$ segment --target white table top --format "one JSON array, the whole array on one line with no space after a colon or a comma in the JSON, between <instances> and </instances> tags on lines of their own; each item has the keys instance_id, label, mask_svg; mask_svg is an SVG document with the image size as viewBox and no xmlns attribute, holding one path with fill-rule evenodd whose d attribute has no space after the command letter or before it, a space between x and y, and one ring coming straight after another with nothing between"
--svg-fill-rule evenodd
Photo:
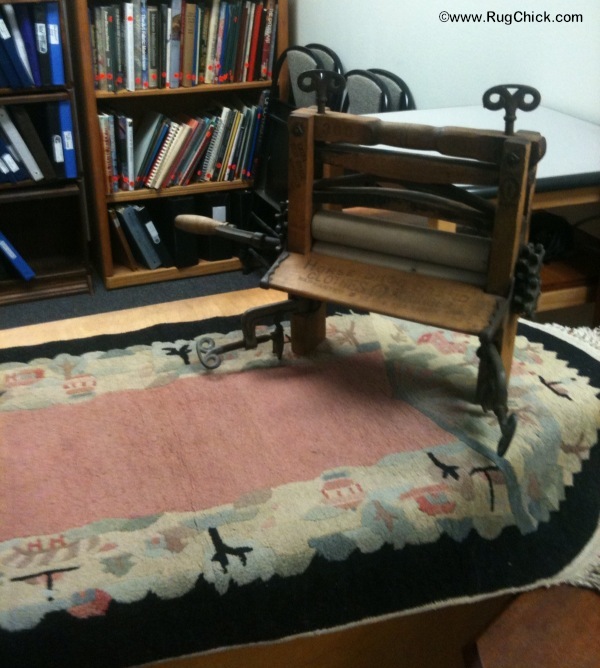
<instances>
[{"instance_id":1,"label":"white table top","mask_svg":"<svg viewBox=\"0 0 600 668\"><path fill-rule=\"evenodd\" d=\"M544 107L539 107L531 112L518 111L514 131L529 130L539 132L547 139L547 153L538 165L536 187L539 191L600 185L600 126ZM438 109L418 110L372 114L385 121L414 123L438 126L447 126L470 127L480 129L504 130L504 111L490 111L481 105Z\"/></svg>"}]
</instances>

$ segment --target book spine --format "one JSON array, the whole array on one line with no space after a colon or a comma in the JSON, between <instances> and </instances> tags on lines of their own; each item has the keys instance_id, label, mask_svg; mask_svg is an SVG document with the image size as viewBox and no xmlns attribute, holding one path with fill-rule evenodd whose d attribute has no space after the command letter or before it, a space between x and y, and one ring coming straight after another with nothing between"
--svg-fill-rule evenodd
<instances>
[{"instance_id":1,"label":"book spine","mask_svg":"<svg viewBox=\"0 0 600 668\"><path fill-rule=\"evenodd\" d=\"M182 44L181 48L183 56L182 61L182 74L181 85L184 87L191 87L196 85L196 76L194 70L194 57L196 22L196 5L190 2L186 2L183 18Z\"/></svg>"},{"instance_id":2,"label":"book spine","mask_svg":"<svg viewBox=\"0 0 600 668\"><path fill-rule=\"evenodd\" d=\"M148 9L146 0L141 0L140 9L140 20L141 24L140 37L141 65L142 88L146 90L149 86L148 71L148 56L149 52L148 41Z\"/></svg>"},{"instance_id":3,"label":"book spine","mask_svg":"<svg viewBox=\"0 0 600 668\"><path fill-rule=\"evenodd\" d=\"M172 0L171 5L171 24L170 47L170 61L168 73L168 87L172 89L180 87L181 73L181 35L182 13L182 4L181 0Z\"/></svg>"},{"instance_id":4,"label":"book spine","mask_svg":"<svg viewBox=\"0 0 600 668\"><path fill-rule=\"evenodd\" d=\"M154 6L148 6L147 10L148 18L148 88L158 88L159 82L159 52L160 44L159 40L160 34L160 20L158 7Z\"/></svg>"},{"instance_id":5,"label":"book spine","mask_svg":"<svg viewBox=\"0 0 600 668\"><path fill-rule=\"evenodd\" d=\"M158 178L163 164L177 134L179 124L173 121L171 123L166 137L162 144L154 162L148 174L145 184L147 187L152 188L157 187L158 183Z\"/></svg>"},{"instance_id":6,"label":"book spine","mask_svg":"<svg viewBox=\"0 0 600 668\"><path fill-rule=\"evenodd\" d=\"M134 63L135 85L135 90L140 90L143 88L142 79L142 55L141 16L141 0L133 0L133 15L134 37Z\"/></svg>"},{"instance_id":7,"label":"book spine","mask_svg":"<svg viewBox=\"0 0 600 668\"><path fill-rule=\"evenodd\" d=\"M130 117L126 117L125 121L126 125L125 135L126 133L126 160L127 164L126 175L127 179L126 182L127 190L133 190L135 182L134 151L134 128L133 119Z\"/></svg>"},{"instance_id":8,"label":"book spine","mask_svg":"<svg viewBox=\"0 0 600 668\"><path fill-rule=\"evenodd\" d=\"M103 26L102 14L100 5L93 8L93 14L89 14L93 17L93 27L92 32L94 36L95 52L95 76L96 88L101 91L107 91L107 86L105 60L105 53L106 49L105 42L105 32Z\"/></svg>"},{"instance_id":9,"label":"book spine","mask_svg":"<svg viewBox=\"0 0 600 668\"><path fill-rule=\"evenodd\" d=\"M207 60L208 38L210 21L211 9L209 4L209 0L206 0L201 9L202 16L200 36L200 51L198 67L198 83L205 83L205 77Z\"/></svg>"},{"instance_id":10,"label":"book spine","mask_svg":"<svg viewBox=\"0 0 600 668\"><path fill-rule=\"evenodd\" d=\"M202 36L202 18L203 14L201 5L200 3L195 6L194 37L192 67L192 73L194 85L200 84L200 65Z\"/></svg>"},{"instance_id":11,"label":"book spine","mask_svg":"<svg viewBox=\"0 0 600 668\"><path fill-rule=\"evenodd\" d=\"M215 78L214 63L218 33L220 9L220 0L212 0L212 5L210 11L207 42L206 57L206 64L204 77L205 83L210 84L215 83Z\"/></svg>"},{"instance_id":12,"label":"book spine","mask_svg":"<svg viewBox=\"0 0 600 668\"><path fill-rule=\"evenodd\" d=\"M271 43L273 35L273 25L275 10L275 5L274 0L268 0L265 16L265 25L262 45L262 49L260 69L260 79L265 80L268 78L269 68L269 61L271 50Z\"/></svg>"},{"instance_id":13,"label":"book spine","mask_svg":"<svg viewBox=\"0 0 600 668\"><path fill-rule=\"evenodd\" d=\"M124 39L124 32L125 26L122 20L122 6L118 4L114 4L111 16L114 24L115 42L114 46L115 50L114 65L115 80L114 84L116 92L117 91L126 89Z\"/></svg>"},{"instance_id":14,"label":"book spine","mask_svg":"<svg viewBox=\"0 0 600 668\"><path fill-rule=\"evenodd\" d=\"M249 69L249 64L252 40L255 15L255 8L254 4L251 0L247 0L247 6L248 14L247 23L244 46L244 53L242 65L242 81L247 81Z\"/></svg>"},{"instance_id":15,"label":"book spine","mask_svg":"<svg viewBox=\"0 0 600 668\"><path fill-rule=\"evenodd\" d=\"M219 16L217 28L217 33L215 49L213 60L213 83L221 83L221 61L222 57L228 8L229 6L227 2L221 2L219 9Z\"/></svg>"},{"instance_id":16,"label":"book spine","mask_svg":"<svg viewBox=\"0 0 600 668\"><path fill-rule=\"evenodd\" d=\"M277 49L278 28L279 20L279 4L277 2L275 7L270 44L270 48L266 78L268 80L272 79L273 68L276 57Z\"/></svg>"},{"instance_id":17,"label":"book spine","mask_svg":"<svg viewBox=\"0 0 600 668\"><path fill-rule=\"evenodd\" d=\"M162 3L160 8L161 16L161 35L160 52L161 56L160 71L160 80L159 87L164 89L169 87L170 60L171 50L170 46L171 34L171 26L172 14L171 7L166 3Z\"/></svg>"},{"instance_id":18,"label":"book spine","mask_svg":"<svg viewBox=\"0 0 600 668\"><path fill-rule=\"evenodd\" d=\"M100 134L102 142L104 162L105 184L105 189L106 193L112 193L113 173L112 159L111 157L112 149L110 145L110 138L108 114L104 113L98 113L98 119L100 130Z\"/></svg>"},{"instance_id":19,"label":"book spine","mask_svg":"<svg viewBox=\"0 0 600 668\"><path fill-rule=\"evenodd\" d=\"M122 17L123 31L124 70L125 74L125 88L130 91L135 91L135 82L134 29L134 23L133 2L126 2L123 5Z\"/></svg>"},{"instance_id":20,"label":"book spine","mask_svg":"<svg viewBox=\"0 0 600 668\"><path fill-rule=\"evenodd\" d=\"M261 36L263 21L263 12L264 6L263 2L257 2L255 7L254 16L253 30L248 60L247 81L254 81L256 78L255 74L256 66L256 62Z\"/></svg>"}]
</instances>

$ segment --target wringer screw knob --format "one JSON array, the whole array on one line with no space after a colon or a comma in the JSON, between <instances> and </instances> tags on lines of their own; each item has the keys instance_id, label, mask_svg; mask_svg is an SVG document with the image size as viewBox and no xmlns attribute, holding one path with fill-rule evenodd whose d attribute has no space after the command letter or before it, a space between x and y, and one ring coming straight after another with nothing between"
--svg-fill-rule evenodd
<instances>
[{"instance_id":1,"label":"wringer screw knob","mask_svg":"<svg viewBox=\"0 0 600 668\"><path fill-rule=\"evenodd\" d=\"M541 95L537 89L526 85L516 84L506 84L495 86L487 90L483 96L483 106L487 109L495 111L500 109L504 109L506 113L504 117L505 123L505 135L514 135L514 125L516 118L516 110L519 109L527 112L532 111L539 106L541 99ZM512 93L510 89L516 89ZM495 100L493 96L498 96Z\"/></svg>"}]
</instances>

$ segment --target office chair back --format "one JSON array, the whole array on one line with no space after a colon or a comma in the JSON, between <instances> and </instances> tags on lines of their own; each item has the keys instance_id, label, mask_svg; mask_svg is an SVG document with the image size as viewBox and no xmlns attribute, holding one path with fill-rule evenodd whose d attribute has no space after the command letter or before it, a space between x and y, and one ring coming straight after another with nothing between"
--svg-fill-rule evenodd
<instances>
[{"instance_id":1,"label":"office chair back","mask_svg":"<svg viewBox=\"0 0 600 668\"><path fill-rule=\"evenodd\" d=\"M394 73L384 69L376 68L370 68L368 71L380 78L387 87L390 95L390 111L394 111L415 110L416 106L414 98L410 89L404 80Z\"/></svg>"},{"instance_id":2,"label":"office chair back","mask_svg":"<svg viewBox=\"0 0 600 668\"><path fill-rule=\"evenodd\" d=\"M365 69L354 69L346 72L346 90L342 110L347 113L357 115L390 111L390 92L386 83L377 75Z\"/></svg>"}]
</instances>

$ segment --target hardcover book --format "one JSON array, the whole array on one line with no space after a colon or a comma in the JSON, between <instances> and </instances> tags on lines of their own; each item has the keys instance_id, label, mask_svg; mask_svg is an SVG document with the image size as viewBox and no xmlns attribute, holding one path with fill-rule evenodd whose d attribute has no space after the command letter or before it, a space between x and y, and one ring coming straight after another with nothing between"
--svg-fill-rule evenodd
<instances>
[{"instance_id":1,"label":"hardcover book","mask_svg":"<svg viewBox=\"0 0 600 668\"><path fill-rule=\"evenodd\" d=\"M181 85L184 87L191 87L196 85L196 75L194 66L195 58L195 41L197 5L192 2L186 2L184 7L181 52L182 50L182 74Z\"/></svg>"},{"instance_id":2,"label":"hardcover book","mask_svg":"<svg viewBox=\"0 0 600 668\"><path fill-rule=\"evenodd\" d=\"M134 38L134 14L132 2L125 2L122 7L123 41L124 74L125 78L125 88L130 91L135 91L135 62L134 51L135 47Z\"/></svg>"},{"instance_id":3,"label":"hardcover book","mask_svg":"<svg viewBox=\"0 0 600 668\"><path fill-rule=\"evenodd\" d=\"M174 89L180 87L181 75L181 38L182 16L182 0L171 0L171 23L170 46L170 58L167 82L167 87Z\"/></svg>"},{"instance_id":4,"label":"hardcover book","mask_svg":"<svg viewBox=\"0 0 600 668\"><path fill-rule=\"evenodd\" d=\"M134 129L134 166L136 177L136 187L140 186L143 171L147 158L148 154L151 150L157 134L165 118L162 113L155 111L148 111Z\"/></svg>"}]
</instances>

